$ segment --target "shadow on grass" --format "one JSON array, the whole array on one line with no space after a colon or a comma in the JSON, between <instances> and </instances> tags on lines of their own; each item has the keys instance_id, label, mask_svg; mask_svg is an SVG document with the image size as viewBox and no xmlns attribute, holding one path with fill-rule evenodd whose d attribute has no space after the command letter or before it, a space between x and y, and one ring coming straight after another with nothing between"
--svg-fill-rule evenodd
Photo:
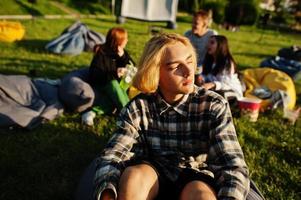
<instances>
[{"instance_id":1,"label":"shadow on grass","mask_svg":"<svg viewBox=\"0 0 301 200\"><path fill-rule=\"evenodd\" d=\"M17 58L11 57L9 58L0 56L0 58L4 63L5 69L1 69L0 73L7 74L20 74L20 70L22 74L26 74L31 76L32 77L41 77L56 78L60 78L64 75L75 69L79 69L87 66L83 65L77 65L73 64L71 67L69 63L64 63L56 61L41 59L40 60L27 58ZM25 67L25 71L24 73L24 69Z\"/></svg>"},{"instance_id":2,"label":"shadow on grass","mask_svg":"<svg viewBox=\"0 0 301 200\"><path fill-rule=\"evenodd\" d=\"M74 199L73 197L79 180L84 170L89 164L101 151L106 141L106 136L97 136L91 129L83 128L76 122L67 120L57 120L56 124L44 124L31 131L26 131L22 129L7 130L7 131L0 130L0 142L1 146L0 157L1 199L11 200L20 199L69 199ZM73 123L72 127L68 128L68 123Z\"/></svg>"},{"instance_id":3,"label":"shadow on grass","mask_svg":"<svg viewBox=\"0 0 301 200\"><path fill-rule=\"evenodd\" d=\"M270 24L263 26L257 26L257 28L262 30L263 31L267 30L271 31L275 31L283 33L300 34L301 32L301 30L293 29L292 26L291 26L287 24L283 25L285 24L274 23L270 23Z\"/></svg>"},{"instance_id":4,"label":"shadow on grass","mask_svg":"<svg viewBox=\"0 0 301 200\"><path fill-rule=\"evenodd\" d=\"M106 24L107 23L112 23L116 22L113 20L107 19L103 18L105 19L97 19L92 22L90 21L81 21L88 26L88 28L93 30L99 33L106 35L107 31L112 27ZM95 30L97 27L97 29L102 28L100 29L105 29L105 31L104 32L100 32ZM116 25L117 27L117 24Z\"/></svg>"},{"instance_id":5,"label":"shadow on grass","mask_svg":"<svg viewBox=\"0 0 301 200\"><path fill-rule=\"evenodd\" d=\"M40 11L36 9L32 6L29 6L22 1L20 0L16 0L15 2L19 4L21 6L29 13L34 16L41 16L43 15Z\"/></svg>"},{"instance_id":6,"label":"shadow on grass","mask_svg":"<svg viewBox=\"0 0 301 200\"><path fill-rule=\"evenodd\" d=\"M265 39L265 37L270 37L267 32L267 34L260 35L262 34L257 34L257 32L255 32L252 37L252 38L246 36L242 36L236 37L233 35L229 36L229 39L230 43L245 44L245 45L249 44L249 47L259 46L261 48L269 48L278 47L279 49L283 47L283 41L280 37L279 39L275 41L275 40L273 41L269 39ZM251 34L246 31L244 31L245 32L249 34ZM242 32L243 32L243 31L239 31Z\"/></svg>"},{"instance_id":7,"label":"shadow on grass","mask_svg":"<svg viewBox=\"0 0 301 200\"><path fill-rule=\"evenodd\" d=\"M106 26L110 26L109 25L105 23L109 23L113 24L117 22L117 17L115 16L111 16L113 17L106 17L93 20L93 22L94 22L96 23L97 21L97 26L101 26L103 22ZM91 24L91 21L90 22Z\"/></svg>"},{"instance_id":8,"label":"shadow on grass","mask_svg":"<svg viewBox=\"0 0 301 200\"><path fill-rule=\"evenodd\" d=\"M251 69L259 67L259 65L257 66L252 66L244 64L238 64L238 68L240 72L241 71L248 69Z\"/></svg>"},{"instance_id":9,"label":"shadow on grass","mask_svg":"<svg viewBox=\"0 0 301 200\"><path fill-rule=\"evenodd\" d=\"M69 4L69 6L74 8L82 13L97 14L101 13L102 14L110 14L111 12L108 7L101 5L106 2L102 2L102 4L98 3L89 3L89 1L73 0L71 0Z\"/></svg>"},{"instance_id":10,"label":"shadow on grass","mask_svg":"<svg viewBox=\"0 0 301 200\"><path fill-rule=\"evenodd\" d=\"M50 41L48 40L40 40L36 39L34 40L22 40L16 43L17 45L18 46L28 50L32 52L41 52L39 53L45 52L43 53L47 52L45 48L46 44Z\"/></svg>"},{"instance_id":11,"label":"shadow on grass","mask_svg":"<svg viewBox=\"0 0 301 200\"><path fill-rule=\"evenodd\" d=\"M258 53L254 52L233 52L234 55L239 55L252 57L261 58L266 58L274 56L273 54Z\"/></svg>"}]
</instances>

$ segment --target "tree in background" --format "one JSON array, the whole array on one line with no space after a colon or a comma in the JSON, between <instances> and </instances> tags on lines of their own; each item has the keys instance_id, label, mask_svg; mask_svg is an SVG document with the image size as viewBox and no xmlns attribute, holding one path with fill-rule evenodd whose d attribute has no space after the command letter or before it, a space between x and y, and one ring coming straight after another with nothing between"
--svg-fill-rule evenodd
<instances>
[{"instance_id":1,"label":"tree in background","mask_svg":"<svg viewBox=\"0 0 301 200\"><path fill-rule=\"evenodd\" d=\"M275 10L272 14L273 18L272 16L272 21L276 23L281 24L279 23L283 24L287 23L288 13L286 8L285 10L285 0L274 0L274 4Z\"/></svg>"},{"instance_id":2,"label":"tree in background","mask_svg":"<svg viewBox=\"0 0 301 200\"><path fill-rule=\"evenodd\" d=\"M253 25L256 21L258 17L258 2L255 0L228 0L228 2L225 8L225 18L224 20L225 22L234 26L245 25Z\"/></svg>"},{"instance_id":3,"label":"tree in background","mask_svg":"<svg viewBox=\"0 0 301 200\"><path fill-rule=\"evenodd\" d=\"M244 24L248 25L253 24L256 22L258 15L258 0L226 0L228 1L222 0L179 0L179 8L189 13L192 13L200 9L203 9L208 11L211 10L213 15L213 21L218 24L225 22L235 25L244 25Z\"/></svg>"},{"instance_id":4,"label":"tree in background","mask_svg":"<svg viewBox=\"0 0 301 200\"><path fill-rule=\"evenodd\" d=\"M300 0L294 0L294 4L293 9L295 10L293 10L295 21L295 25L294 25L296 29L301 30L301 4Z\"/></svg>"},{"instance_id":5,"label":"tree in background","mask_svg":"<svg viewBox=\"0 0 301 200\"><path fill-rule=\"evenodd\" d=\"M282 11L284 14L283 18L286 20L284 21L290 25L294 26L300 30L301 30L301 2L300 0L296 0L284 1L282 0L280 6L278 7L282 8Z\"/></svg>"},{"instance_id":6,"label":"tree in background","mask_svg":"<svg viewBox=\"0 0 301 200\"><path fill-rule=\"evenodd\" d=\"M200 2L204 0L179 0L178 4L178 8L181 10L191 14L195 12L200 9Z\"/></svg>"},{"instance_id":7,"label":"tree in background","mask_svg":"<svg viewBox=\"0 0 301 200\"><path fill-rule=\"evenodd\" d=\"M225 7L227 4L227 2L223 0L206 0L208 1L203 1L202 8L203 9L208 11L211 10L212 12L212 16L213 20L216 24L220 24L224 22Z\"/></svg>"},{"instance_id":8,"label":"tree in background","mask_svg":"<svg viewBox=\"0 0 301 200\"><path fill-rule=\"evenodd\" d=\"M273 9L271 10L267 10L263 7L263 13L268 14L270 17L268 25L279 27L293 28L294 29L301 30L301 1L299 0L274 0L273 3Z\"/></svg>"}]
</instances>

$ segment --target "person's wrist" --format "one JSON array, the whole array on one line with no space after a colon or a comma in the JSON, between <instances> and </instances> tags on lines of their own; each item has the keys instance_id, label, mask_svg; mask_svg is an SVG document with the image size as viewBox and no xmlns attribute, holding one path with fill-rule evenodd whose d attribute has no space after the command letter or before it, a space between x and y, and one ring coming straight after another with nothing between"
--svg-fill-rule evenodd
<instances>
[{"instance_id":1,"label":"person's wrist","mask_svg":"<svg viewBox=\"0 0 301 200\"><path fill-rule=\"evenodd\" d=\"M216 89L216 85L215 82L212 82L212 89Z\"/></svg>"},{"instance_id":2,"label":"person's wrist","mask_svg":"<svg viewBox=\"0 0 301 200\"><path fill-rule=\"evenodd\" d=\"M105 189L102 193L100 199L101 200L115 200L116 198L114 191L111 189Z\"/></svg>"}]
</instances>

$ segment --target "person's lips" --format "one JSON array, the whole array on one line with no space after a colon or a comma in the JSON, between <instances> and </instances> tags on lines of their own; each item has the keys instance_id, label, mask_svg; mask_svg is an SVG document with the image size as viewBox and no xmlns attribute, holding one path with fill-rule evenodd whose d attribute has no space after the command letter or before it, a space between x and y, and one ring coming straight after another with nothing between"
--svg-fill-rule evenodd
<instances>
[{"instance_id":1,"label":"person's lips","mask_svg":"<svg viewBox=\"0 0 301 200\"><path fill-rule=\"evenodd\" d=\"M184 86L192 84L193 81L190 79L188 79L184 81L183 84Z\"/></svg>"}]
</instances>

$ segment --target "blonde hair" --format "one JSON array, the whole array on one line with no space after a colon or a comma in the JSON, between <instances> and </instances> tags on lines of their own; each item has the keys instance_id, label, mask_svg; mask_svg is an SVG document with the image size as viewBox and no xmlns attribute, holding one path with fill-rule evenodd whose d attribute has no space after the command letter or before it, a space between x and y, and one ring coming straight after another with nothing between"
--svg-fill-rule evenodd
<instances>
[{"instance_id":1,"label":"blonde hair","mask_svg":"<svg viewBox=\"0 0 301 200\"><path fill-rule=\"evenodd\" d=\"M161 63L165 53L166 48L170 45L178 43L184 44L191 52L194 66L197 67L196 56L195 51L189 40L185 37L178 34L172 33L164 33L155 36L148 41L145 46L142 55L138 64L138 71L135 76L133 80L133 86L139 90L144 93L151 93L156 91L159 85L160 69Z\"/></svg>"}]
</instances>

